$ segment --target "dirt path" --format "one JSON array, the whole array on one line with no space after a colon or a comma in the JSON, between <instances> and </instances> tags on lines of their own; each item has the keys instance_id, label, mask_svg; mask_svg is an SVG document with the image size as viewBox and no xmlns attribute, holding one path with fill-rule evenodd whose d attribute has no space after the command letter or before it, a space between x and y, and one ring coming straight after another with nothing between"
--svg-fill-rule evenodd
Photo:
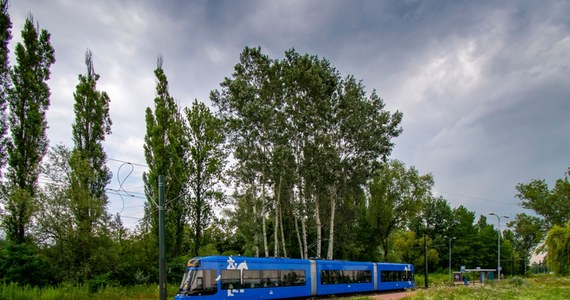
<instances>
[{"instance_id":1,"label":"dirt path","mask_svg":"<svg viewBox=\"0 0 570 300\"><path fill-rule=\"evenodd\" d=\"M374 299L402 299L402 298L415 295L416 292L414 291L403 291L405 292L386 293L385 294L373 295L369 296L369 298Z\"/></svg>"},{"instance_id":2,"label":"dirt path","mask_svg":"<svg viewBox=\"0 0 570 300\"><path fill-rule=\"evenodd\" d=\"M397 299L401 299L405 297L413 296L417 293L414 291L402 291L398 292L388 292L380 294L369 294L357 296L344 297L328 298L323 299L323 300L344 299L348 300L353 299L365 297L376 300Z\"/></svg>"}]
</instances>

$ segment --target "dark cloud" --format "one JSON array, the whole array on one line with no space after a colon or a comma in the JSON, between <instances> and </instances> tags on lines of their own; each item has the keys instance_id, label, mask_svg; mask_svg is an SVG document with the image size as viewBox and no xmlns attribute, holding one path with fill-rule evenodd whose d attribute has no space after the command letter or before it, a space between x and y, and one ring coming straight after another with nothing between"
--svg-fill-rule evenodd
<instances>
[{"instance_id":1,"label":"dark cloud","mask_svg":"<svg viewBox=\"0 0 570 300\"><path fill-rule=\"evenodd\" d=\"M570 88L568 84L570 55L570 4L566 1L303 1L126 1L18 0L11 3L10 11L14 26L14 42L19 41L19 31L28 12L33 13L40 26L51 31L57 61L51 70L52 106L48 115L51 141L70 144L73 96L78 74L84 72L83 55L87 47L94 52L95 68L101 76L100 88L108 92L112 100L113 135L109 137L105 145L110 157L143 163L144 109L154 104L154 70L157 56L162 55L172 94L185 107L195 98L207 102L209 91L218 87L223 78L230 75L244 46L259 46L272 57L280 59L289 48L327 58L344 75L352 74L361 79L370 91L376 88L389 109L404 112L404 134L396 140L393 157L435 175L437 192L446 197L453 206L464 205L482 215L491 210L512 215L522 211L514 197L516 184L543 177L552 183L570 166L569 112ZM131 177L126 184L141 191L140 170L136 170L137 177ZM111 211L121 211L123 200L114 199ZM132 203L130 215L141 216L142 210ZM116 175L111 185L117 185L120 174L117 164L112 166Z\"/></svg>"}]
</instances>

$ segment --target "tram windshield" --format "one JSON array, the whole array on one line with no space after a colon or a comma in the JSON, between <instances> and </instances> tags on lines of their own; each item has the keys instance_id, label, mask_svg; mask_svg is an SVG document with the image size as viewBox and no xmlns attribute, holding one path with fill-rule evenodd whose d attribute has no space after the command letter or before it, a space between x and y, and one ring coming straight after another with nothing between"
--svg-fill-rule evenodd
<instances>
[{"instance_id":1,"label":"tram windshield","mask_svg":"<svg viewBox=\"0 0 570 300\"><path fill-rule=\"evenodd\" d=\"M217 282L215 281L216 275L215 270L203 270L189 269L184 275L180 287L178 294L187 295L202 295L215 294L217 291Z\"/></svg>"}]
</instances>

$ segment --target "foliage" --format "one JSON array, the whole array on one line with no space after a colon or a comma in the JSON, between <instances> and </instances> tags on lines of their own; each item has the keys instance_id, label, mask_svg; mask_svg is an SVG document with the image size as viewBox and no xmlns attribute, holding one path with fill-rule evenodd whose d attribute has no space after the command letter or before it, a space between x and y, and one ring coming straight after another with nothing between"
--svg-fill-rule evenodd
<instances>
[{"instance_id":1,"label":"foliage","mask_svg":"<svg viewBox=\"0 0 570 300\"><path fill-rule=\"evenodd\" d=\"M544 218L546 225L545 229L549 228L555 225L563 226L570 218L570 182L567 176L563 179L558 179L552 189L549 188L545 180L536 179L527 184L519 183L516 187L518 194L516 195L521 201L521 207L534 210L537 214ZM570 175L570 169L567 174Z\"/></svg>"},{"instance_id":2,"label":"foliage","mask_svg":"<svg viewBox=\"0 0 570 300\"><path fill-rule=\"evenodd\" d=\"M390 236L394 231L405 228L413 218L419 214L426 203L431 196L431 189L433 185L433 179L431 175L420 175L418 171L413 167L407 168L402 162L394 160L383 164L377 172L373 180L369 185L370 197L367 212L367 218L374 235L371 245L381 245L383 255L380 257L385 257L390 251L388 243Z\"/></svg>"},{"instance_id":3,"label":"foliage","mask_svg":"<svg viewBox=\"0 0 570 300\"><path fill-rule=\"evenodd\" d=\"M545 243L548 251L547 258L547 265L555 274L564 275L570 275L570 221L568 221L565 227L556 225L551 229L548 232Z\"/></svg>"},{"instance_id":4,"label":"foliage","mask_svg":"<svg viewBox=\"0 0 570 300\"><path fill-rule=\"evenodd\" d=\"M543 241L545 235L544 226L544 220L534 216L530 216L523 213L521 214L517 214L514 220L508 223L508 226L514 230L506 230L504 233L504 239L509 240L515 249L518 260L516 263L518 273L523 273L526 266L529 261L534 249L538 251L537 247L541 241Z\"/></svg>"},{"instance_id":5,"label":"foliage","mask_svg":"<svg viewBox=\"0 0 570 300\"><path fill-rule=\"evenodd\" d=\"M2 178L2 174L6 161L6 148L8 141L6 136L8 131L8 126L6 118L7 90L10 86L9 79L9 51L8 44L11 38L11 30L12 24L8 12L8 0L0 0L0 178Z\"/></svg>"},{"instance_id":6,"label":"foliage","mask_svg":"<svg viewBox=\"0 0 570 300\"><path fill-rule=\"evenodd\" d=\"M50 103L50 91L46 82L50 76L50 66L55 61L53 49L50 42L50 34L46 31L34 26L34 21L31 15L26 20L22 32L22 43L18 43L15 48L16 65L10 73L12 81L12 87L8 89L9 119L11 139L7 146L8 160L8 171L7 175L9 188L12 192L8 195L7 204L8 215L5 222L7 238L16 243L25 243L28 229L36 207L35 203L40 163L47 150L48 144L46 133L47 126L46 113Z\"/></svg>"},{"instance_id":7,"label":"foliage","mask_svg":"<svg viewBox=\"0 0 570 300\"><path fill-rule=\"evenodd\" d=\"M292 251L285 246L286 240L294 240L298 250L294 256L307 257L311 251L318 257L322 257L322 244L325 239L328 243L326 258L331 259L338 253L350 254L334 247L335 236L350 233L356 224L340 223L349 220L337 220L339 208L359 208L364 200L362 187L378 167L380 160L388 156L393 146L392 139L400 134L401 112L392 113L385 111L383 101L374 91L368 96L362 84L352 76L342 78L337 70L325 59L310 55L302 55L293 50L286 51L284 59L272 59L262 53L260 48L245 48L231 77L221 83L222 90L212 92L210 97L219 110L230 131L229 137L236 162L232 171L237 187L236 199L245 203L239 206L250 210L236 215L250 214L248 229L253 237L252 247L255 255L259 255L259 248L263 247L265 256L269 256L268 227L273 226L274 254L279 251L278 244L283 244L283 253ZM296 235L285 236L285 231ZM309 249L311 243L316 249Z\"/></svg>"},{"instance_id":8,"label":"foliage","mask_svg":"<svg viewBox=\"0 0 570 300\"><path fill-rule=\"evenodd\" d=\"M223 195L219 187L223 179L223 169L225 165L226 154L223 148L224 137L223 130L223 125L220 119L216 118L205 104L194 101L191 108L185 109L187 124L186 136L188 137L188 155L189 189L191 193L188 206L190 213L190 218L193 234L194 245L193 254L198 257L202 243L202 230L210 225L209 222L213 217L213 207L222 205Z\"/></svg>"},{"instance_id":9,"label":"foliage","mask_svg":"<svg viewBox=\"0 0 570 300\"><path fill-rule=\"evenodd\" d=\"M185 203L188 203L188 195L186 187L188 176L186 161L187 149L182 115L174 99L170 94L167 77L162 67L162 58L159 58L154 73L156 77L156 96L154 100L154 111L148 107L146 111L146 131L144 149L146 161L149 170L143 174L143 178L147 200L145 204L144 228L149 230L153 240L149 246L154 256L158 259L158 215L157 211L158 199L158 175L165 175L166 185L164 196L166 203L166 218L165 230L166 256L168 260L182 254L183 244L184 226L186 222L186 210Z\"/></svg>"},{"instance_id":10,"label":"foliage","mask_svg":"<svg viewBox=\"0 0 570 300\"><path fill-rule=\"evenodd\" d=\"M69 204L73 228L66 237L68 242L67 247L71 248L73 255L68 258L75 262L75 276L77 281L92 280L95 276L102 276L95 271L101 266L113 260L111 251L99 252L101 246L107 244L108 240L106 225L110 222L106 207L108 200L104 190L111 178L111 174L106 164L106 157L102 143L107 135L111 133L111 121L109 115L109 104L110 100L106 93L98 91L96 86L99 76L94 70L91 51L87 50L85 57L87 71L85 75L79 75L79 82L74 93L75 103L75 121L72 128L74 147L69 159L70 174L69 191ZM55 242L64 242L60 240Z\"/></svg>"},{"instance_id":11,"label":"foliage","mask_svg":"<svg viewBox=\"0 0 570 300\"><path fill-rule=\"evenodd\" d=\"M4 283L17 283L23 285L44 286L47 284L53 283L53 279L47 259L41 254L38 248L34 244L26 243L15 244L10 242L2 245L0 251L0 277Z\"/></svg>"}]
</instances>

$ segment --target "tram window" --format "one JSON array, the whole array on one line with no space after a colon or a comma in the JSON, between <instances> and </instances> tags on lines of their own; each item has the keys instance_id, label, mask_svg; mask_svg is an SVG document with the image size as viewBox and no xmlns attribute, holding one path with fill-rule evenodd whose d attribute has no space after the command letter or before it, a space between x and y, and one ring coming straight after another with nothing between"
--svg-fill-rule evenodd
<instances>
[{"instance_id":1,"label":"tram window","mask_svg":"<svg viewBox=\"0 0 570 300\"><path fill-rule=\"evenodd\" d=\"M372 280L372 275L370 270L365 270L363 271L356 271L356 278L355 278L357 283L370 283Z\"/></svg>"},{"instance_id":2,"label":"tram window","mask_svg":"<svg viewBox=\"0 0 570 300\"><path fill-rule=\"evenodd\" d=\"M241 288L240 271L241 270L221 270L221 281L222 289L224 290L233 289L237 289Z\"/></svg>"},{"instance_id":3,"label":"tram window","mask_svg":"<svg viewBox=\"0 0 570 300\"><path fill-rule=\"evenodd\" d=\"M292 275L292 285L297 286L302 286L306 285L306 278L305 271L303 270L294 270L290 271Z\"/></svg>"},{"instance_id":4,"label":"tram window","mask_svg":"<svg viewBox=\"0 0 570 300\"><path fill-rule=\"evenodd\" d=\"M280 282L281 286L302 286L306 285L305 272L304 270L281 270L280 273L280 278L281 278Z\"/></svg>"},{"instance_id":5,"label":"tram window","mask_svg":"<svg viewBox=\"0 0 570 300\"><path fill-rule=\"evenodd\" d=\"M341 284L364 283L369 283L372 281L371 270L321 270L321 284Z\"/></svg>"},{"instance_id":6,"label":"tram window","mask_svg":"<svg viewBox=\"0 0 570 300\"><path fill-rule=\"evenodd\" d=\"M280 285L280 280L279 271L277 270L264 270L263 273L263 281L262 283L263 287L275 287Z\"/></svg>"},{"instance_id":7,"label":"tram window","mask_svg":"<svg viewBox=\"0 0 570 300\"><path fill-rule=\"evenodd\" d=\"M252 288L263 287L262 276L262 270L243 270L243 282L244 288Z\"/></svg>"},{"instance_id":8,"label":"tram window","mask_svg":"<svg viewBox=\"0 0 570 300\"><path fill-rule=\"evenodd\" d=\"M412 277L413 272L401 271L381 271L381 281L384 282L408 281L410 281Z\"/></svg>"}]
</instances>

